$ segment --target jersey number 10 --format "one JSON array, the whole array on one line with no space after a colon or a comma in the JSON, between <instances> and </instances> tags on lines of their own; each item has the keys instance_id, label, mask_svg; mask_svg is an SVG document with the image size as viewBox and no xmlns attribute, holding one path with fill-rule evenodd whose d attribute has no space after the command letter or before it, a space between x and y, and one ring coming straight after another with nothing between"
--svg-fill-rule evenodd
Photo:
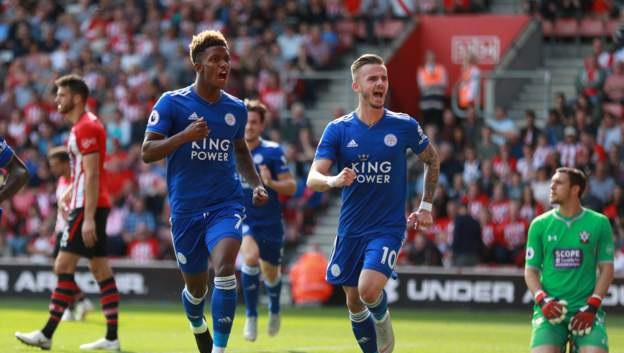
<instances>
[{"instance_id":1,"label":"jersey number 10","mask_svg":"<svg viewBox=\"0 0 624 353\"><path fill-rule=\"evenodd\" d=\"M389 248L384 246L383 248L382 246L383 253L381 261L381 264L385 264L387 263L391 270L392 269L393 269L397 260L397 253L394 249L391 252Z\"/></svg>"}]
</instances>

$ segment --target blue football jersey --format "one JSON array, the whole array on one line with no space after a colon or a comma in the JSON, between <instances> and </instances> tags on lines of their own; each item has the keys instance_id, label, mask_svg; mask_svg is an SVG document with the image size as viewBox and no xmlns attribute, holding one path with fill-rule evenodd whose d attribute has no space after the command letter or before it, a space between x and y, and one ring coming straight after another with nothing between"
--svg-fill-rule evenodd
<instances>
[{"instance_id":1,"label":"blue football jersey","mask_svg":"<svg viewBox=\"0 0 624 353\"><path fill-rule=\"evenodd\" d=\"M385 110L383 117L374 125L370 127L361 121L354 112L333 121L327 125L317 148L315 159L325 159L333 161L339 171L346 167L352 168L357 176L353 184L342 189L342 205L337 236L348 237L361 237L381 233L402 233L406 225L405 213L406 191L406 152L409 147L417 154L423 151L429 144L429 140L416 120L405 114Z\"/></svg>"},{"instance_id":2,"label":"blue football jersey","mask_svg":"<svg viewBox=\"0 0 624 353\"><path fill-rule=\"evenodd\" d=\"M253 188L243 181L242 186L243 186L244 202L247 217L244 222L250 226L270 225L281 222L281 208L278 198L278 193L274 190L268 187L266 188L269 195L269 201L263 206L257 207L252 205ZM266 165L271 172L273 179L277 180L279 174L289 172L283 152L278 143L261 139L260 144L250 151L259 174L259 165Z\"/></svg>"},{"instance_id":3,"label":"blue football jersey","mask_svg":"<svg viewBox=\"0 0 624 353\"><path fill-rule=\"evenodd\" d=\"M3 168L7 166L11 160L14 154L14 152L11 147L7 144L4 138L0 137L0 168Z\"/></svg>"},{"instance_id":4,"label":"blue football jersey","mask_svg":"<svg viewBox=\"0 0 624 353\"><path fill-rule=\"evenodd\" d=\"M211 104L199 96L193 85L174 91L165 92L156 103L149 117L146 132L156 133L169 137L183 130L191 123L201 118L205 120L210 130L209 137L182 145L167 157L167 181L171 211L172 215L177 216L181 215L190 216L237 203L242 204L242 191L235 163L234 140L243 139L247 116L247 111L243 101L222 91L219 101Z\"/></svg>"}]
</instances>

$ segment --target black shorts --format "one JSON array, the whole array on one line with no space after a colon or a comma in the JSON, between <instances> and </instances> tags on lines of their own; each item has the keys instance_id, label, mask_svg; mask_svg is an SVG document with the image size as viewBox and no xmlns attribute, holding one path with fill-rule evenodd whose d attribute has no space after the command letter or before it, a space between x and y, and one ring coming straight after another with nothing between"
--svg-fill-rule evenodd
<instances>
[{"instance_id":1,"label":"black shorts","mask_svg":"<svg viewBox=\"0 0 624 353\"><path fill-rule=\"evenodd\" d=\"M108 208L97 208L95 215L95 224L97 240L93 247L87 248L84 244L81 231L84 217L84 208L78 208L72 210L68 216L67 225L60 240L59 251L68 251L88 258L97 257L107 257L106 244L107 237L106 228L107 219L110 209Z\"/></svg>"},{"instance_id":2,"label":"black shorts","mask_svg":"<svg viewBox=\"0 0 624 353\"><path fill-rule=\"evenodd\" d=\"M60 231L56 233L56 237L55 241L54 248L52 255L52 258L55 259L58 255L60 249L60 245L62 237L64 233L64 231Z\"/></svg>"}]
</instances>

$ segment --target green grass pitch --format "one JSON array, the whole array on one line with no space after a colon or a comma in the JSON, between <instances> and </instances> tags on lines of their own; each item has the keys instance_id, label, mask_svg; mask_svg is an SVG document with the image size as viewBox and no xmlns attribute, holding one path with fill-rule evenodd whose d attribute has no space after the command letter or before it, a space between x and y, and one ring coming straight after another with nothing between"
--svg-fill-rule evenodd
<instances>
[{"instance_id":1,"label":"green grass pitch","mask_svg":"<svg viewBox=\"0 0 624 353\"><path fill-rule=\"evenodd\" d=\"M392 313L396 339L395 353L527 353L530 330L529 313L499 311L495 312L412 310L393 309ZM283 314L282 329L278 337L267 337L266 332L266 311L261 311L258 340L252 344L242 339L243 308L239 306L227 353L247 352L270 353L355 353L360 352L352 335L346 312L343 308L286 309ZM123 352L132 353L187 353L196 352L195 344L180 305L173 303L152 304L138 303L122 303L120 319L120 336ZM43 301L3 300L0 304L0 352L36 352L40 350L20 344L13 336L14 331L28 331L41 328L47 318L47 303ZM80 352L79 345L102 337L105 331L104 320L100 310L90 313L85 322L62 322L53 340L52 351L67 353ZM624 316L612 315L607 317L607 326L612 352L624 352Z\"/></svg>"}]
</instances>

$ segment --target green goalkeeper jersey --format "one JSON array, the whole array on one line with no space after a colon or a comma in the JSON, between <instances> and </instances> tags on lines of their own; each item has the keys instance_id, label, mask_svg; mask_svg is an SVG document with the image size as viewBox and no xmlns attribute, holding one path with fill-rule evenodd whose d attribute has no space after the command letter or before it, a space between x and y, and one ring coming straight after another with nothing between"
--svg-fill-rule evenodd
<instances>
[{"instance_id":1,"label":"green goalkeeper jersey","mask_svg":"<svg viewBox=\"0 0 624 353\"><path fill-rule=\"evenodd\" d=\"M597 212L582 207L581 213L569 219L563 216L556 209L550 210L534 219L529 228L526 255L526 266L536 268L542 272L540 280L544 291L550 296L568 301L569 310L574 312L584 305L587 299L593 292L597 277L597 264L605 262L613 262L614 254L614 243L611 226L607 217Z\"/></svg>"}]
</instances>

